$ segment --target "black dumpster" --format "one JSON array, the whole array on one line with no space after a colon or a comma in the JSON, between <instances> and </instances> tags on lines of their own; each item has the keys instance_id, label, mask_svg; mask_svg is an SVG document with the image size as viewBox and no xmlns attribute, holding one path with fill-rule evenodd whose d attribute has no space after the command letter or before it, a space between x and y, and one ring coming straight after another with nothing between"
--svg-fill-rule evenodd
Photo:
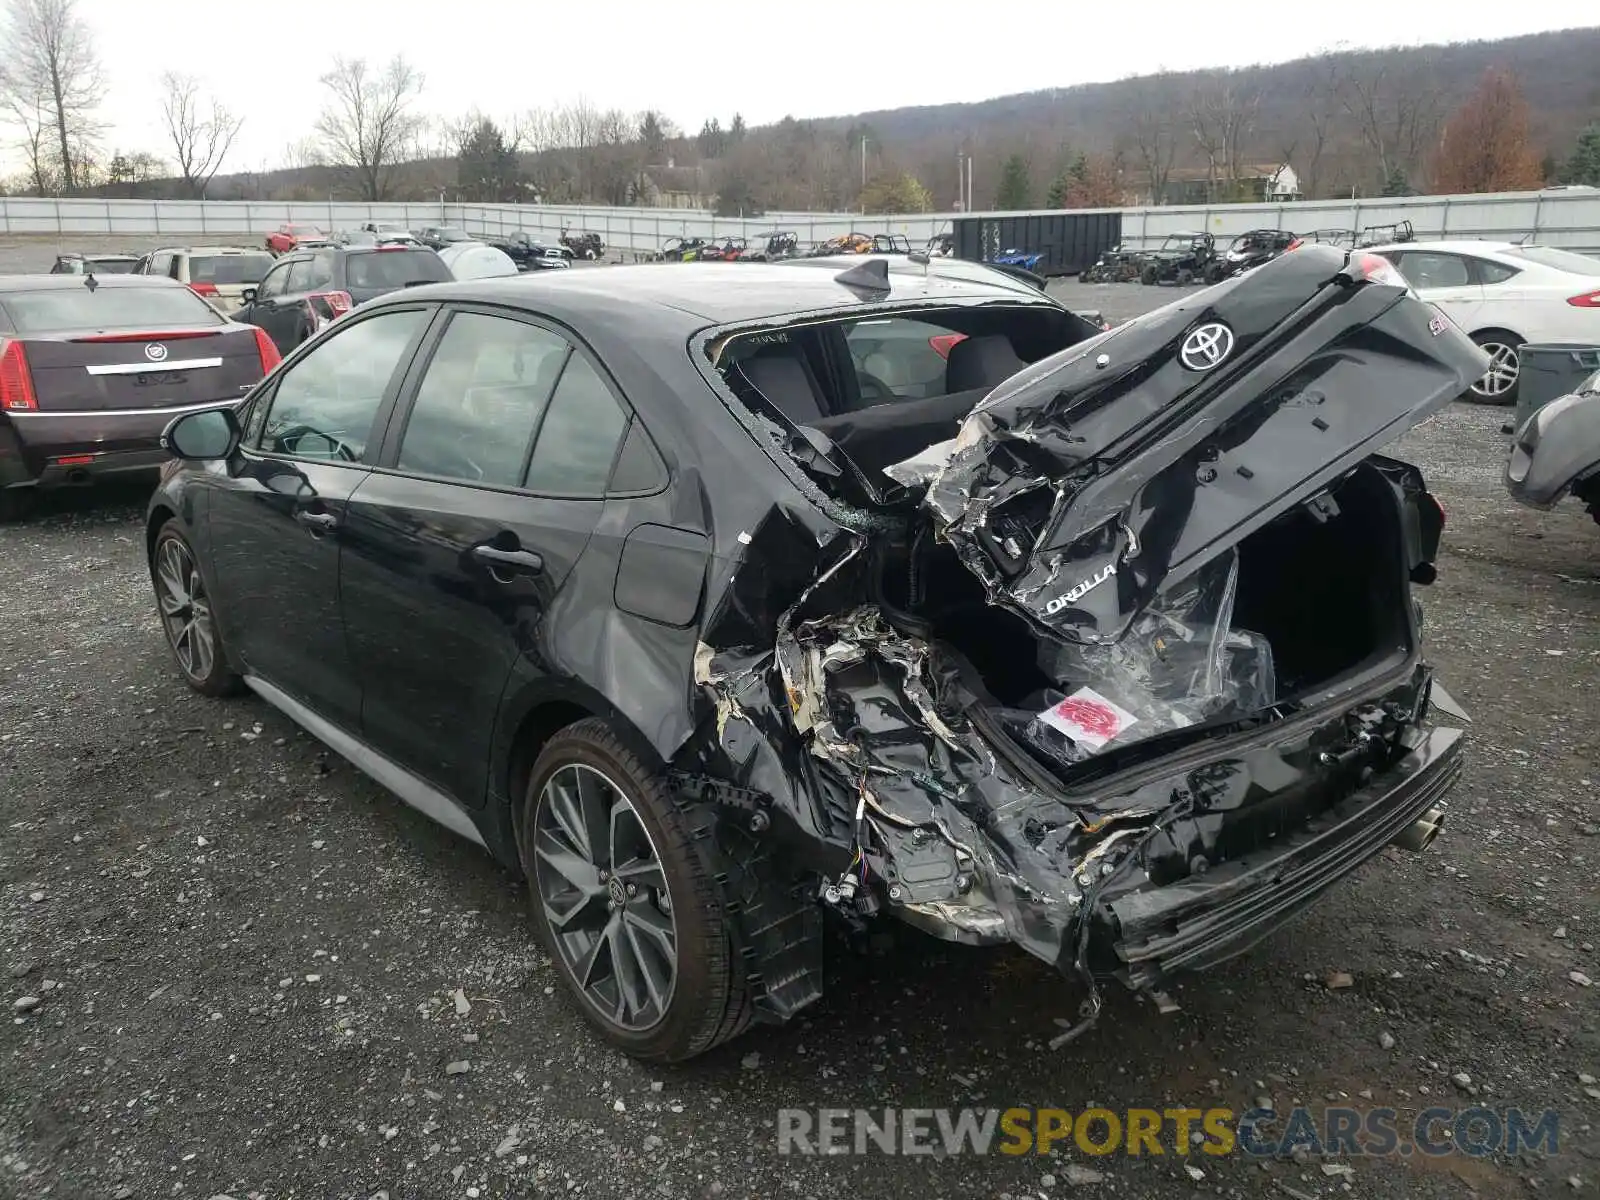
<instances>
[{"instance_id":1,"label":"black dumpster","mask_svg":"<svg viewBox=\"0 0 1600 1200\"><path fill-rule=\"evenodd\" d=\"M1579 385L1600 370L1600 345L1585 343L1563 343L1533 344L1523 344L1518 350L1519 372L1517 401L1510 427L1512 431L1521 427L1528 417L1551 401L1576 390Z\"/></svg>"},{"instance_id":2,"label":"black dumpster","mask_svg":"<svg viewBox=\"0 0 1600 1200\"><path fill-rule=\"evenodd\" d=\"M1050 212L959 217L954 220L955 255L964 260L985 262L1011 249L1044 254L1036 273L1048 276L1076 273L1098 260L1102 252L1120 243L1122 231L1122 214L1117 211Z\"/></svg>"}]
</instances>

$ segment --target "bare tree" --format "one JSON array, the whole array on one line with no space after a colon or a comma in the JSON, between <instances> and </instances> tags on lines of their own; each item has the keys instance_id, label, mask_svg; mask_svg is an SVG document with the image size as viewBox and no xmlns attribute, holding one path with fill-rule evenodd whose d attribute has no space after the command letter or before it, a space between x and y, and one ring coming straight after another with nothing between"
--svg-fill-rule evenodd
<instances>
[{"instance_id":1,"label":"bare tree","mask_svg":"<svg viewBox=\"0 0 1600 1200\"><path fill-rule=\"evenodd\" d=\"M290 143L285 148L282 155L283 162L290 170L304 170L328 165L323 146L314 138L306 137ZM263 173L268 173L263 167Z\"/></svg>"},{"instance_id":2,"label":"bare tree","mask_svg":"<svg viewBox=\"0 0 1600 1200\"><path fill-rule=\"evenodd\" d=\"M1225 153L1223 135L1213 119L1211 96L1205 87L1195 89L1189 98L1185 113L1192 135L1206 163L1207 171L1207 201L1215 199Z\"/></svg>"},{"instance_id":3,"label":"bare tree","mask_svg":"<svg viewBox=\"0 0 1600 1200\"><path fill-rule=\"evenodd\" d=\"M1324 159L1330 144L1331 132L1341 112L1342 60L1332 52L1325 52L1309 62L1308 76L1292 98L1293 109L1281 133L1277 151L1280 163L1293 166L1302 185L1302 196L1307 199L1320 198Z\"/></svg>"},{"instance_id":4,"label":"bare tree","mask_svg":"<svg viewBox=\"0 0 1600 1200\"><path fill-rule=\"evenodd\" d=\"M199 84L193 77L169 71L161 77L164 90L163 119L175 153L175 160L186 187L192 195L203 198L207 186L219 169L239 131L243 118L233 114L214 97L202 99Z\"/></svg>"},{"instance_id":5,"label":"bare tree","mask_svg":"<svg viewBox=\"0 0 1600 1200\"><path fill-rule=\"evenodd\" d=\"M1403 71L1387 64L1385 59L1374 54L1354 63L1339 82L1338 97L1342 108L1352 118L1365 145L1372 155L1380 178L1388 180L1397 172L1415 176L1425 154L1437 138L1441 121L1441 101L1437 79L1428 64L1419 69L1410 62Z\"/></svg>"},{"instance_id":6,"label":"bare tree","mask_svg":"<svg viewBox=\"0 0 1600 1200\"><path fill-rule=\"evenodd\" d=\"M76 0L9 0L0 37L0 46L4 46L4 62L0 66L0 98L14 122L24 126L24 150L29 150L36 182L43 177L37 167L45 140L35 135L40 124L49 131L50 152L64 192L71 194L78 185L79 165L90 155L100 128L95 116L101 97L100 73L88 25L76 14Z\"/></svg>"},{"instance_id":7,"label":"bare tree","mask_svg":"<svg viewBox=\"0 0 1600 1200\"><path fill-rule=\"evenodd\" d=\"M7 114L19 130L20 136L17 144L24 156L30 189L39 196L52 195L59 190L61 176L58 164L59 152L53 149L52 128L44 96L35 96L31 104L20 95L7 98Z\"/></svg>"},{"instance_id":8,"label":"bare tree","mask_svg":"<svg viewBox=\"0 0 1600 1200\"><path fill-rule=\"evenodd\" d=\"M328 107L320 114L315 127L330 163L354 174L363 199L370 201L386 200L392 191L394 169L412 147L425 126L425 119L410 108L423 89L423 76L398 55L381 69L371 69L365 60L336 57L330 71L320 80L331 94Z\"/></svg>"},{"instance_id":9,"label":"bare tree","mask_svg":"<svg viewBox=\"0 0 1600 1200\"><path fill-rule=\"evenodd\" d=\"M1177 129L1166 89L1158 86L1161 80L1157 79L1136 81L1133 86L1135 90L1127 110L1126 138L1148 179L1152 204L1163 204L1177 149Z\"/></svg>"},{"instance_id":10,"label":"bare tree","mask_svg":"<svg viewBox=\"0 0 1600 1200\"><path fill-rule=\"evenodd\" d=\"M1242 173L1242 146L1254 129L1260 98L1257 89L1242 84L1231 72L1205 80L1190 97L1188 114L1195 139L1207 161L1209 197L1215 199L1219 183L1231 199Z\"/></svg>"}]
</instances>

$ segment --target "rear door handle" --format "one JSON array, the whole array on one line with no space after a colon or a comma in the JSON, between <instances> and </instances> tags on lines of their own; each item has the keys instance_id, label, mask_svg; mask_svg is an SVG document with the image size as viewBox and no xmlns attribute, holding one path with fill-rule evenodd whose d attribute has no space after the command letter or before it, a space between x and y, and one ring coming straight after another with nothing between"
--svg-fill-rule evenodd
<instances>
[{"instance_id":1,"label":"rear door handle","mask_svg":"<svg viewBox=\"0 0 1600 1200\"><path fill-rule=\"evenodd\" d=\"M478 559L487 563L492 567L498 567L525 574L537 574L543 571L543 557L534 552L520 549L514 550L505 550L486 544L473 547L472 552Z\"/></svg>"},{"instance_id":2,"label":"rear door handle","mask_svg":"<svg viewBox=\"0 0 1600 1200\"><path fill-rule=\"evenodd\" d=\"M294 515L294 520L316 533L327 532L336 528L338 524L338 518L330 513L299 510Z\"/></svg>"}]
</instances>

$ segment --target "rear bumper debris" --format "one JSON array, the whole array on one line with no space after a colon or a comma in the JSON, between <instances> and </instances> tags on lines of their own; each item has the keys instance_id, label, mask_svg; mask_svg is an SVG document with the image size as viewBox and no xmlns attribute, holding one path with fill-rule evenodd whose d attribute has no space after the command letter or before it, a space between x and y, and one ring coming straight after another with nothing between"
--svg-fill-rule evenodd
<instances>
[{"instance_id":1,"label":"rear bumper debris","mask_svg":"<svg viewBox=\"0 0 1600 1200\"><path fill-rule=\"evenodd\" d=\"M1435 728L1393 768L1267 849L1237 857L1196 876L1162 887L1133 889L1105 902L1105 910L1120 932L1115 948L1125 983L1139 990L1159 988L1174 973L1211 968L1250 948L1400 836L1425 813L1434 808L1460 777L1463 761L1461 731Z\"/></svg>"}]
</instances>

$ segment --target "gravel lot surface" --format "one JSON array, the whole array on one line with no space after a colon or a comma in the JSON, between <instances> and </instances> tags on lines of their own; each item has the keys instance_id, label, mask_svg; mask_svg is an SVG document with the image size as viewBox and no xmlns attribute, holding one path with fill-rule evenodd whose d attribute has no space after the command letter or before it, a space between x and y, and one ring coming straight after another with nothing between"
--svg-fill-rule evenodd
<instances>
[{"instance_id":1,"label":"gravel lot surface","mask_svg":"<svg viewBox=\"0 0 1600 1200\"><path fill-rule=\"evenodd\" d=\"M1517 509L1500 492L1501 412L1456 405L1397 448L1424 468L1450 514L1438 584L1422 591L1431 653L1451 691L1474 715L1469 765L1443 836L1422 856L1387 850L1302 919L1229 967L1176 988L1178 1014L1111 992L1098 1029L1061 1052L1045 1047L1074 1003L1052 971L1022 955L960 949L892 930L864 953L833 955L825 1002L793 1027L759 1030L685 1068L645 1068L598 1045L557 990L556 970L535 947L521 890L479 851L426 822L254 698L213 703L191 695L168 660L144 571L141 486L56 498L29 522L0 529L0 984L0 1196L116 1200L163 1196L288 1198L577 1197L1191 1197L1436 1197L1600 1194L1600 1004L1596 875L1600 728L1600 529L1573 505L1548 515ZM1329 1160L1147 1157L793 1157L775 1153L775 1112L782 1106L1250 1107L1263 1095L1282 1105L1392 1105L1406 1115L1435 1104L1560 1110L1560 1155ZM1126 285L1063 285L1069 303L1120 317L1174 293ZM0 271L47 267L54 247L0 242Z\"/></svg>"}]
</instances>

